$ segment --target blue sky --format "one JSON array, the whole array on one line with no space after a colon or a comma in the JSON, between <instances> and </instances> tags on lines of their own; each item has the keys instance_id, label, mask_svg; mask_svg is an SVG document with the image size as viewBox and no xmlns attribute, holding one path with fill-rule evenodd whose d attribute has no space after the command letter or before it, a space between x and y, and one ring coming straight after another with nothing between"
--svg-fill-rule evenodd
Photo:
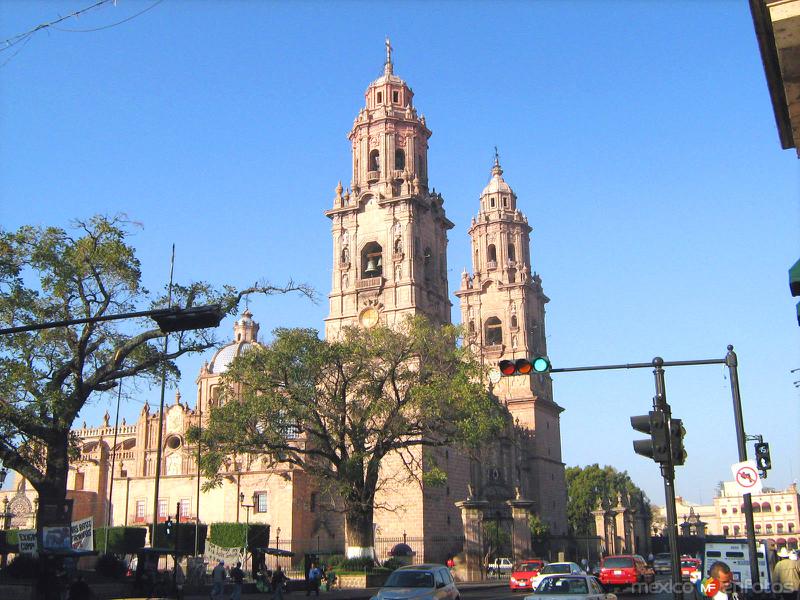
<instances>
[{"instance_id":1,"label":"blue sky","mask_svg":"<svg viewBox=\"0 0 800 600\"><path fill-rule=\"evenodd\" d=\"M166 0L131 21L90 33L63 29L93 29L122 21L152 4L120 0L33 36L15 57L16 48L0 52L0 222L9 230L24 224L67 225L72 218L123 212L144 225L130 239L140 253L147 287L158 290L168 278L170 245L176 243L176 278L242 286L266 277L277 284L291 277L314 285L324 301L317 305L291 298L255 299L250 305L265 334L278 325L322 327L331 277L330 223L322 212L331 206L337 180L349 181L350 155L346 134L363 102L365 87L381 73L386 34L395 48L395 72L409 83L431 130L429 169L431 185L443 194L448 217L456 224L449 237L448 266L451 293L469 259L468 228L498 145L505 174L532 226L532 257L548 297L548 347L554 366L646 362L659 355L668 360L722 358L730 342L738 352L746 429L771 442L774 468L766 483L781 488L800 477L799 399L791 370L800 366L800 338L786 272L800 254L797 156L780 148L750 13L743 2L232 2ZM568 465L599 462L627 470L657 503L664 502L658 468L632 452L629 416L649 411L654 377L646 370L554 375L555 399L566 409L562 416L563 457ZM688 463L678 473L677 492L694 501L710 501L717 481L730 478L729 464L737 461L729 383L723 366L669 368L667 372L668 400L687 428ZM92 4L88 2L5 2L0 10L0 39ZM193 400L198 366L209 356L183 360L182 398ZM159 390L145 388L121 410L132 421L145 399L156 405ZM100 397L81 417L95 424L113 400ZM461 315L454 296L453 321Z\"/></svg>"}]
</instances>

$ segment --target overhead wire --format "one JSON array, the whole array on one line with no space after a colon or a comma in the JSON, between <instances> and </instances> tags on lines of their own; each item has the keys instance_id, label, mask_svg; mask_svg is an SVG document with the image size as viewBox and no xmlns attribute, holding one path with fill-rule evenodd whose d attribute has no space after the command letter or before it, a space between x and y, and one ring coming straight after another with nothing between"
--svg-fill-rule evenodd
<instances>
[{"instance_id":1,"label":"overhead wire","mask_svg":"<svg viewBox=\"0 0 800 600\"><path fill-rule=\"evenodd\" d=\"M94 32L99 31L117 26L133 19L145 13L154 8L165 0L156 0L153 4L133 15L114 23L94 28L84 29L72 29L57 27L53 28L57 30L67 32Z\"/></svg>"},{"instance_id":2,"label":"overhead wire","mask_svg":"<svg viewBox=\"0 0 800 600\"><path fill-rule=\"evenodd\" d=\"M94 32L112 28L132 20L151 10L165 0L157 0L147 7L140 11L128 17L113 23L93 28L81 29L76 29L57 27L57 24L71 18L77 18L81 15L112 2L116 5L117 0L98 0L93 4L51 21L40 24L25 32L18 34L0 42L0 52L6 51L19 44L22 43L20 47L0 65L1 69L22 50L33 35L40 31L51 28L60 31L74 33Z\"/></svg>"}]
</instances>

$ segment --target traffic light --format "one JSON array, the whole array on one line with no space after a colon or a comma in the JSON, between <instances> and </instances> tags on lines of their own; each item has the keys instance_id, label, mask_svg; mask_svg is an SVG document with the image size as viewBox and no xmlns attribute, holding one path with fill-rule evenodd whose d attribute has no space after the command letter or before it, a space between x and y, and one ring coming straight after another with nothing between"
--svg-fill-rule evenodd
<instances>
[{"instance_id":1,"label":"traffic light","mask_svg":"<svg viewBox=\"0 0 800 600\"><path fill-rule=\"evenodd\" d=\"M165 523L165 533L167 537L171 537L173 530L173 522L170 515L168 517Z\"/></svg>"},{"instance_id":2,"label":"traffic light","mask_svg":"<svg viewBox=\"0 0 800 600\"><path fill-rule=\"evenodd\" d=\"M528 358L523 358L515 360L503 360L499 362L499 367L501 374L505 376L518 375L525 375L532 372L539 373L548 373L551 369L551 365L548 357L543 356Z\"/></svg>"},{"instance_id":3,"label":"traffic light","mask_svg":"<svg viewBox=\"0 0 800 600\"><path fill-rule=\"evenodd\" d=\"M667 463L669 460L669 443L666 419L665 413L661 411L650 411L647 415L631 416L630 419L632 427L637 431L648 434L650 434L650 439L640 440L634 440L633 445L635 453L650 458L659 463Z\"/></svg>"},{"instance_id":4,"label":"traffic light","mask_svg":"<svg viewBox=\"0 0 800 600\"><path fill-rule=\"evenodd\" d=\"M686 431L682 424L682 419L670 419L670 448L672 457L673 465L678 466L683 465L687 456L684 446L683 438L684 438Z\"/></svg>"},{"instance_id":5,"label":"traffic light","mask_svg":"<svg viewBox=\"0 0 800 600\"><path fill-rule=\"evenodd\" d=\"M759 470L765 472L771 468L771 461L769 448L769 444L764 442L755 443L755 451L756 463Z\"/></svg>"}]
</instances>

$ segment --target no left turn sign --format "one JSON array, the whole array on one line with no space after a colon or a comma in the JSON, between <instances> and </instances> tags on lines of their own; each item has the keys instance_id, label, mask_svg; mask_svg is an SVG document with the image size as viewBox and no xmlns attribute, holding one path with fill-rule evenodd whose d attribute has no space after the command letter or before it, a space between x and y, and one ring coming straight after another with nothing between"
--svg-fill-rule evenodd
<instances>
[{"instance_id":1,"label":"no left turn sign","mask_svg":"<svg viewBox=\"0 0 800 600\"><path fill-rule=\"evenodd\" d=\"M755 461L749 460L733 464L731 468L734 480L739 489L740 493L745 494L760 494L762 491L762 482L757 470Z\"/></svg>"}]
</instances>

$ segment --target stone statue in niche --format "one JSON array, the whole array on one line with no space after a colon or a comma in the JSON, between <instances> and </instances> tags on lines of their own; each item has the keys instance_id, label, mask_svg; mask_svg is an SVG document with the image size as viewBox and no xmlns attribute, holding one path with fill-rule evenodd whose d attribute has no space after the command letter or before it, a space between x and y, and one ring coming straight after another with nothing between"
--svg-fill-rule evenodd
<instances>
[{"instance_id":1,"label":"stone statue in niche","mask_svg":"<svg viewBox=\"0 0 800 600\"><path fill-rule=\"evenodd\" d=\"M349 275L346 271L342 274L341 283L342 289L347 289L349 286Z\"/></svg>"},{"instance_id":2,"label":"stone statue in niche","mask_svg":"<svg viewBox=\"0 0 800 600\"><path fill-rule=\"evenodd\" d=\"M397 263L394 268L394 277L395 281L398 281L402 279L402 265L401 263Z\"/></svg>"},{"instance_id":3,"label":"stone statue in niche","mask_svg":"<svg viewBox=\"0 0 800 600\"><path fill-rule=\"evenodd\" d=\"M345 245L342 249L341 262L342 264L346 264L350 262L350 258L349 247Z\"/></svg>"}]
</instances>

